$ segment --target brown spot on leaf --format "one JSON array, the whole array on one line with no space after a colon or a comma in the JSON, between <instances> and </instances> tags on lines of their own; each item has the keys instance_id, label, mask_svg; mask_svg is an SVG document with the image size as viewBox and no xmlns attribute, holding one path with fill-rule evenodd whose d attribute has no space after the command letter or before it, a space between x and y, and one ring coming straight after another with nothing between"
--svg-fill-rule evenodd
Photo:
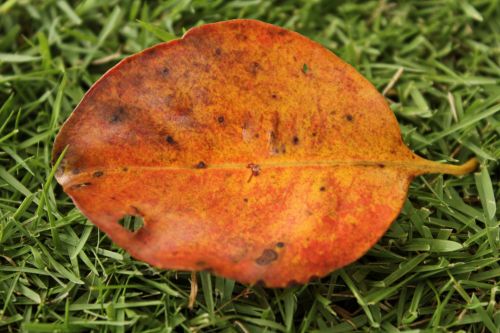
<instances>
[{"instance_id":1,"label":"brown spot on leaf","mask_svg":"<svg viewBox=\"0 0 500 333\"><path fill-rule=\"evenodd\" d=\"M112 124L116 124L121 122L125 119L126 115L126 112L124 108L122 107L118 107L112 114L110 118L110 123Z\"/></svg>"},{"instance_id":2,"label":"brown spot on leaf","mask_svg":"<svg viewBox=\"0 0 500 333\"><path fill-rule=\"evenodd\" d=\"M252 175L254 176L258 176L259 175L261 170L259 165L252 163L250 163L246 166L252 171Z\"/></svg>"},{"instance_id":3,"label":"brown spot on leaf","mask_svg":"<svg viewBox=\"0 0 500 333\"><path fill-rule=\"evenodd\" d=\"M102 171L96 171L93 173L93 177L96 178L98 178L104 175L104 172Z\"/></svg>"},{"instance_id":4,"label":"brown spot on leaf","mask_svg":"<svg viewBox=\"0 0 500 333\"><path fill-rule=\"evenodd\" d=\"M195 166L198 169L203 169L207 168L207 166L205 162L201 161Z\"/></svg>"},{"instance_id":5,"label":"brown spot on leaf","mask_svg":"<svg viewBox=\"0 0 500 333\"><path fill-rule=\"evenodd\" d=\"M236 39L239 41L246 41L248 38L249 37L244 34L238 33L240 34L236 34Z\"/></svg>"},{"instance_id":6,"label":"brown spot on leaf","mask_svg":"<svg viewBox=\"0 0 500 333\"><path fill-rule=\"evenodd\" d=\"M277 252L272 249L265 249L262 253L260 257L257 258L255 262L259 265L268 265L272 263L274 261L278 259L278 255Z\"/></svg>"},{"instance_id":7,"label":"brown spot on leaf","mask_svg":"<svg viewBox=\"0 0 500 333\"><path fill-rule=\"evenodd\" d=\"M219 124L220 122L220 124L224 123L225 119L224 116L218 116L217 120Z\"/></svg>"},{"instance_id":8,"label":"brown spot on leaf","mask_svg":"<svg viewBox=\"0 0 500 333\"><path fill-rule=\"evenodd\" d=\"M249 65L248 70L252 75L256 75L261 68L261 65L257 62L253 62Z\"/></svg>"},{"instance_id":9,"label":"brown spot on leaf","mask_svg":"<svg viewBox=\"0 0 500 333\"><path fill-rule=\"evenodd\" d=\"M294 145L298 145L300 141L300 139L296 136L294 136L292 140L292 141Z\"/></svg>"},{"instance_id":10,"label":"brown spot on leaf","mask_svg":"<svg viewBox=\"0 0 500 333\"><path fill-rule=\"evenodd\" d=\"M195 266L202 267L206 267L207 265L207 263L205 261L201 260L197 261L195 264L197 265Z\"/></svg>"},{"instance_id":11,"label":"brown spot on leaf","mask_svg":"<svg viewBox=\"0 0 500 333\"><path fill-rule=\"evenodd\" d=\"M285 244L284 242L277 242L276 245L276 247L281 248L282 248L286 245Z\"/></svg>"},{"instance_id":12,"label":"brown spot on leaf","mask_svg":"<svg viewBox=\"0 0 500 333\"><path fill-rule=\"evenodd\" d=\"M172 145L176 144L176 142L175 140L172 136L168 135L165 139L167 143Z\"/></svg>"},{"instance_id":13,"label":"brown spot on leaf","mask_svg":"<svg viewBox=\"0 0 500 333\"><path fill-rule=\"evenodd\" d=\"M350 122L354 121L353 120L353 116L351 114L347 114L345 117L346 120Z\"/></svg>"}]
</instances>

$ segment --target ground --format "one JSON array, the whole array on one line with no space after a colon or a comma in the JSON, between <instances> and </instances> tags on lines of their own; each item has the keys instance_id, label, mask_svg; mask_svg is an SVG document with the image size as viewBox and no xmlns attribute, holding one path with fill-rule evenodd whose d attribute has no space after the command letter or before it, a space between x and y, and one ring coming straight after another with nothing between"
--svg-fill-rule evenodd
<instances>
[{"instance_id":1,"label":"ground","mask_svg":"<svg viewBox=\"0 0 500 333\"><path fill-rule=\"evenodd\" d=\"M0 4L0 331L11 332L362 332L500 332L500 309L498 304L499 242L497 214L499 138L500 130L500 5L498 1L367 1L358 4L346 1L148 1L42 1L8 0ZM361 260L310 284L283 289L266 289L259 286L248 287L204 272L197 275L199 289L193 308L189 310L190 272L161 271L131 258L81 215L54 180L50 157L53 140L60 127L92 83L119 60L157 43L179 37L192 26L233 18L255 18L297 31L326 46L365 75L387 98L398 119L405 142L419 155L434 160L458 163L476 155L482 164L477 172L462 177L429 175L414 179L404 209L385 236Z\"/></svg>"}]
</instances>

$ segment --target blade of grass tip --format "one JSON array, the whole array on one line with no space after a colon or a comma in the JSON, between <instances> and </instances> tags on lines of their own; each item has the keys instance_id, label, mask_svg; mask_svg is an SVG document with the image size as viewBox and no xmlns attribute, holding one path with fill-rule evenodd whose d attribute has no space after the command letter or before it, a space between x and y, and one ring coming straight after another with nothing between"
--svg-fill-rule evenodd
<instances>
[{"instance_id":1,"label":"blade of grass tip","mask_svg":"<svg viewBox=\"0 0 500 333\"><path fill-rule=\"evenodd\" d=\"M4 53L0 53L0 64L3 63L8 63L15 64L19 63L32 62L40 60L40 58L41 57L22 54Z\"/></svg>"},{"instance_id":2,"label":"blade of grass tip","mask_svg":"<svg viewBox=\"0 0 500 333\"><path fill-rule=\"evenodd\" d=\"M385 96L394 86L400 78L402 75L404 71L404 67L399 67L395 74L393 76L390 81L384 89L382 93L383 96Z\"/></svg>"},{"instance_id":3,"label":"blade of grass tip","mask_svg":"<svg viewBox=\"0 0 500 333\"><path fill-rule=\"evenodd\" d=\"M3 104L0 108L0 123L3 122L3 124L0 128L0 135L6 126L9 120L13 113L14 112L10 112L6 117L8 119L3 120L4 114L5 113L9 111L7 110L12 110L12 106L13 102L14 94L11 94Z\"/></svg>"},{"instance_id":4,"label":"blade of grass tip","mask_svg":"<svg viewBox=\"0 0 500 333\"><path fill-rule=\"evenodd\" d=\"M21 274L21 271L19 271L14 278L13 280L12 278L12 284L11 284L9 289L8 290L4 295L4 305L1 313L0 314L0 320L2 320L3 316L6 312L8 306L9 306L12 295L17 284L19 278Z\"/></svg>"},{"instance_id":5,"label":"blade of grass tip","mask_svg":"<svg viewBox=\"0 0 500 333\"><path fill-rule=\"evenodd\" d=\"M470 305L470 306L480 317L482 322L488 330L492 333L498 333L498 328L494 323L491 317L481 304L481 303L475 294L473 294L471 298Z\"/></svg>"},{"instance_id":6,"label":"blade of grass tip","mask_svg":"<svg viewBox=\"0 0 500 333\"><path fill-rule=\"evenodd\" d=\"M387 277L383 280L379 282L374 283L374 286L379 287L385 287L389 286L403 276L410 272L419 264L426 258L427 258L429 254L424 253L418 255L411 259L399 265L398 269L393 272Z\"/></svg>"},{"instance_id":7,"label":"blade of grass tip","mask_svg":"<svg viewBox=\"0 0 500 333\"><path fill-rule=\"evenodd\" d=\"M61 243L58 229L56 228L56 224L50 201L46 199L46 193L44 196L45 207L47 216L48 216L51 234L54 245L54 249L59 252L61 252L62 248L61 247Z\"/></svg>"},{"instance_id":8,"label":"blade of grass tip","mask_svg":"<svg viewBox=\"0 0 500 333\"><path fill-rule=\"evenodd\" d=\"M53 257L44 245L42 244L37 240L37 244L43 253L44 253L45 257L53 268L66 279L76 284L83 285L84 283L82 280L77 277L74 273L69 270L56 260Z\"/></svg>"},{"instance_id":9,"label":"blade of grass tip","mask_svg":"<svg viewBox=\"0 0 500 333\"><path fill-rule=\"evenodd\" d=\"M476 112L472 115L468 115L461 119L460 121L444 130L435 134L428 138L426 143L416 147L415 150L420 150L431 144L436 141L453 133L462 129L473 126L473 125L481 120L492 116L500 110L500 104L492 107L482 112Z\"/></svg>"},{"instance_id":10,"label":"blade of grass tip","mask_svg":"<svg viewBox=\"0 0 500 333\"><path fill-rule=\"evenodd\" d=\"M42 31L38 31L37 33L38 45L39 52L42 58L42 68L45 69L49 69L51 65L52 61L52 57L51 55L49 43L47 38L43 32Z\"/></svg>"},{"instance_id":11,"label":"blade of grass tip","mask_svg":"<svg viewBox=\"0 0 500 333\"><path fill-rule=\"evenodd\" d=\"M386 298L387 298L393 294L404 286L416 276L418 274L412 274L412 275L395 285L378 290L376 290L365 295L365 301L367 305L374 305Z\"/></svg>"},{"instance_id":12,"label":"blade of grass tip","mask_svg":"<svg viewBox=\"0 0 500 333\"><path fill-rule=\"evenodd\" d=\"M34 198L34 196L35 195L31 194L27 196L26 196L15 212L12 216L12 218L16 220L20 218L26 211L27 209L31 204Z\"/></svg>"},{"instance_id":13,"label":"blade of grass tip","mask_svg":"<svg viewBox=\"0 0 500 333\"><path fill-rule=\"evenodd\" d=\"M12 187L12 189L16 191L21 193L27 197L33 195L33 193L29 190L20 182L7 171L4 167L0 166L0 178L4 179L5 182ZM36 198L34 198L33 201L38 204L39 200Z\"/></svg>"},{"instance_id":14,"label":"blade of grass tip","mask_svg":"<svg viewBox=\"0 0 500 333\"><path fill-rule=\"evenodd\" d=\"M152 33L159 39L165 42L167 42L178 38L178 37L171 33L161 28L149 23L139 20L136 21L146 30Z\"/></svg>"},{"instance_id":15,"label":"blade of grass tip","mask_svg":"<svg viewBox=\"0 0 500 333\"><path fill-rule=\"evenodd\" d=\"M71 7L66 1L57 1L57 6L64 12L71 22L75 24L75 25L79 25L83 24L81 19L78 15Z\"/></svg>"},{"instance_id":16,"label":"blade of grass tip","mask_svg":"<svg viewBox=\"0 0 500 333\"><path fill-rule=\"evenodd\" d=\"M0 138L0 143L1 143L7 140L18 133L20 131L17 129L12 130L11 132Z\"/></svg>"},{"instance_id":17,"label":"blade of grass tip","mask_svg":"<svg viewBox=\"0 0 500 333\"><path fill-rule=\"evenodd\" d=\"M2 126L0 126L0 133L1 135L3 131L7 126L7 125L14 114L14 112L11 112L7 117L4 122Z\"/></svg>"},{"instance_id":18,"label":"blade of grass tip","mask_svg":"<svg viewBox=\"0 0 500 333\"><path fill-rule=\"evenodd\" d=\"M13 150L9 147L5 146L4 146L0 147L3 150L9 155L18 163L25 169L33 176L35 176L34 172L31 169L21 157Z\"/></svg>"},{"instance_id":19,"label":"blade of grass tip","mask_svg":"<svg viewBox=\"0 0 500 333\"><path fill-rule=\"evenodd\" d=\"M82 64L81 69L85 70L92 60L96 52L97 52L109 35L118 24L117 24L120 19L121 15L121 8L117 5L109 17L106 24L101 31L99 35L98 40L96 44L88 54Z\"/></svg>"},{"instance_id":20,"label":"blade of grass tip","mask_svg":"<svg viewBox=\"0 0 500 333\"><path fill-rule=\"evenodd\" d=\"M454 293L455 293L455 289L453 288L449 288L451 284L451 280L450 280L445 284L445 288L441 288L441 292L445 292L447 287L448 289L449 287L448 293L446 295L443 301L441 302L438 301L438 305L436 307L428 326L429 328L434 327L436 327L440 325L441 319L445 310L446 306Z\"/></svg>"},{"instance_id":21,"label":"blade of grass tip","mask_svg":"<svg viewBox=\"0 0 500 333\"><path fill-rule=\"evenodd\" d=\"M469 17L477 21L481 22L484 20L483 19L482 15L478 12L476 8L474 7L469 3L465 0L461 0L463 1L459 1L460 6L463 11L467 17Z\"/></svg>"},{"instance_id":22,"label":"blade of grass tip","mask_svg":"<svg viewBox=\"0 0 500 333\"><path fill-rule=\"evenodd\" d=\"M7 0L7 1L0 5L0 14L4 14L8 13L11 8L19 1L17 0Z\"/></svg>"},{"instance_id":23,"label":"blade of grass tip","mask_svg":"<svg viewBox=\"0 0 500 333\"><path fill-rule=\"evenodd\" d=\"M67 82L67 78L66 73L64 73L60 84L59 85L57 93L52 110L50 125L50 129L55 132L57 129L59 117L61 109L62 99L64 95L64 91L66 87Z\"/></svg>"},{"instance_id":24,"label":"blade of grass tip","mask_svg":"<svg viewBox=\"0 0 500 333\"><path fill-rule=\"evenodd\" d=\"M455 101L453 96L450 91L449 93L448 91L447 96L450 107L450 111L452 115L454 121L457 122L458 122L458 118L456 109L455 105Z\"/></svg>"},{"instance_id":25,"label":"blade of grass tip","mask_svg":"<svg viewBox=\"0 0 500 333\"><path fill-rule=\"evenodd\" d=\"M486 213L487 220L494 221L497 208L492 184L488 169L484 166L482 166L480 172L474 174L475 180L478 190L480 197L481 202L484 209Z\"/></svg>"},{"instance_id":26,"label":"blade of grass tip","mask_svg":"<svg viewBox=\"0 0 500 333\"><path fill-rule=\"evenodd\" d=\"M81 236L77 245L74 250L70 256L71 259L74 259L80 253L87 241L93 229L93 226L89 225L87 225L84 229L84 230Z\"/></svg>"},{"instance_id":27,"label":"blade of grass tip","mask_svg":"<svg viewBox=\"0 0 500 333\"><path fill-rule=\"evenodd\" d=\"M475 174L475 180L479 195L485 214L488 239L490 244L490 246L495 255L499 254L498 253L498 247L496 241L498 234L498 230L496 218L496 212L497 210L495 197L491 180L488 170L485 166L481 166L481 171Z\"/></svg>"},{"instance_id":28,"label":"blade of grass tip","mask_svg":"<svg viewBox=\"0 0 500 333\"><path fill-rule=\"evenodd\" d=\"M354 283L345 271L343 268L341 271L340 269L340 275L346 284L353 294L356 299L358 303L362 308L367 316L370 323L373 327L377 327L380 325L374 321L371 311L370 311L367 303L357 288Z\"/></svg>"},{"instance_id":29,"label":"blade of grass tip","mask_svg":"<svg viewBox=\"0 0 500 333\"><path fill-rule=\"evenodd\" d=\"M29 147L38 143L43 140L47 139L48 138L52 135L57 131L57 128L53 128L55 129L48 130L44 132L34 135L17 145L18 150L23 150Z\"/></svg>"},{"instance_id":30,"label":"blade of grass tip","mask_svg":"<svg viewBox=\"0 0 500 333\"><path fill-rule=\"evenodd\" d=\"M412 300L408 309L405 315L403 316L402 323L406 325L410 324L413 322L417 319L419 314L418 309L419 311L420 304L424 290L425 284L424 282L420 282L415 289Z\"/></svg>"}]
</instances>

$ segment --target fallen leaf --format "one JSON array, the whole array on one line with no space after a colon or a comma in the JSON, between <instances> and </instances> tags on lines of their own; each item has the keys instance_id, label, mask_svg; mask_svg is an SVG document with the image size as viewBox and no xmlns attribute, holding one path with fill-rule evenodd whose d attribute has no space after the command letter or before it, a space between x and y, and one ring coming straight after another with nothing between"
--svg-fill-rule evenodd
<instances>
[{"instance_id":1,"label":"fallen leaf","mask_svg":"<svg viewBox=\"0 0 500 333\"><path fill-rule=\"evenodd\" d=\"M402 141L397 121L381 94L352 67L318 44L294 32L254 20L232 20L193 28L181 39L157 45L121 61L92 86L59 133L54 146L54 159L68 146L56 178L84 215L136 258L161 268L185 270L209 270L219 275L252 284L260 282L273 288L309 281L312 277L322 276L359 258L381 237L398 214L406 197L409 183L416 175L435 172L462 174L473 170L477 163L474 159L461 166L451 166L425 160L411 152ZM134 232L127 230L117 222L126 215L142 216L145 226Z\"/></svg>"}]
</instances>

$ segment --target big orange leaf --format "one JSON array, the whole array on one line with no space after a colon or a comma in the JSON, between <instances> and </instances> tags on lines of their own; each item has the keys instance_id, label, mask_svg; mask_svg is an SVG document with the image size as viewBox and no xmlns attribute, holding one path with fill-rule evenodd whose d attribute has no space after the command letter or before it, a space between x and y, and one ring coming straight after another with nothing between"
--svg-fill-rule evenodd
<instances>
[{"instance_id":1,"label":"big orange leaf","mask_svg":"<svg viewBox=\"0 0 500 333\"><path fill-rule=\"evenodd\" d=\"M427 172L464 173L476 168L476 160L461 166L443 165L420 158L404 146L396 119L384 99L371 84L350 66L320 45L296 33L254 20L233 20L193 28L181 39L155 46L123 60L95 83L64 125L55 142L54 158L68 145L57 179L82 212L117 243L137 258L161 268L188 270L205 270L246 283L262 282L273 287L306 282L313 276L322 276L359 258L380 238L398 214L406 197L409 183L414 176ZM133 233L117 223L125 214L144 217L144 227Z\"/></svg>"}]
</instances>

